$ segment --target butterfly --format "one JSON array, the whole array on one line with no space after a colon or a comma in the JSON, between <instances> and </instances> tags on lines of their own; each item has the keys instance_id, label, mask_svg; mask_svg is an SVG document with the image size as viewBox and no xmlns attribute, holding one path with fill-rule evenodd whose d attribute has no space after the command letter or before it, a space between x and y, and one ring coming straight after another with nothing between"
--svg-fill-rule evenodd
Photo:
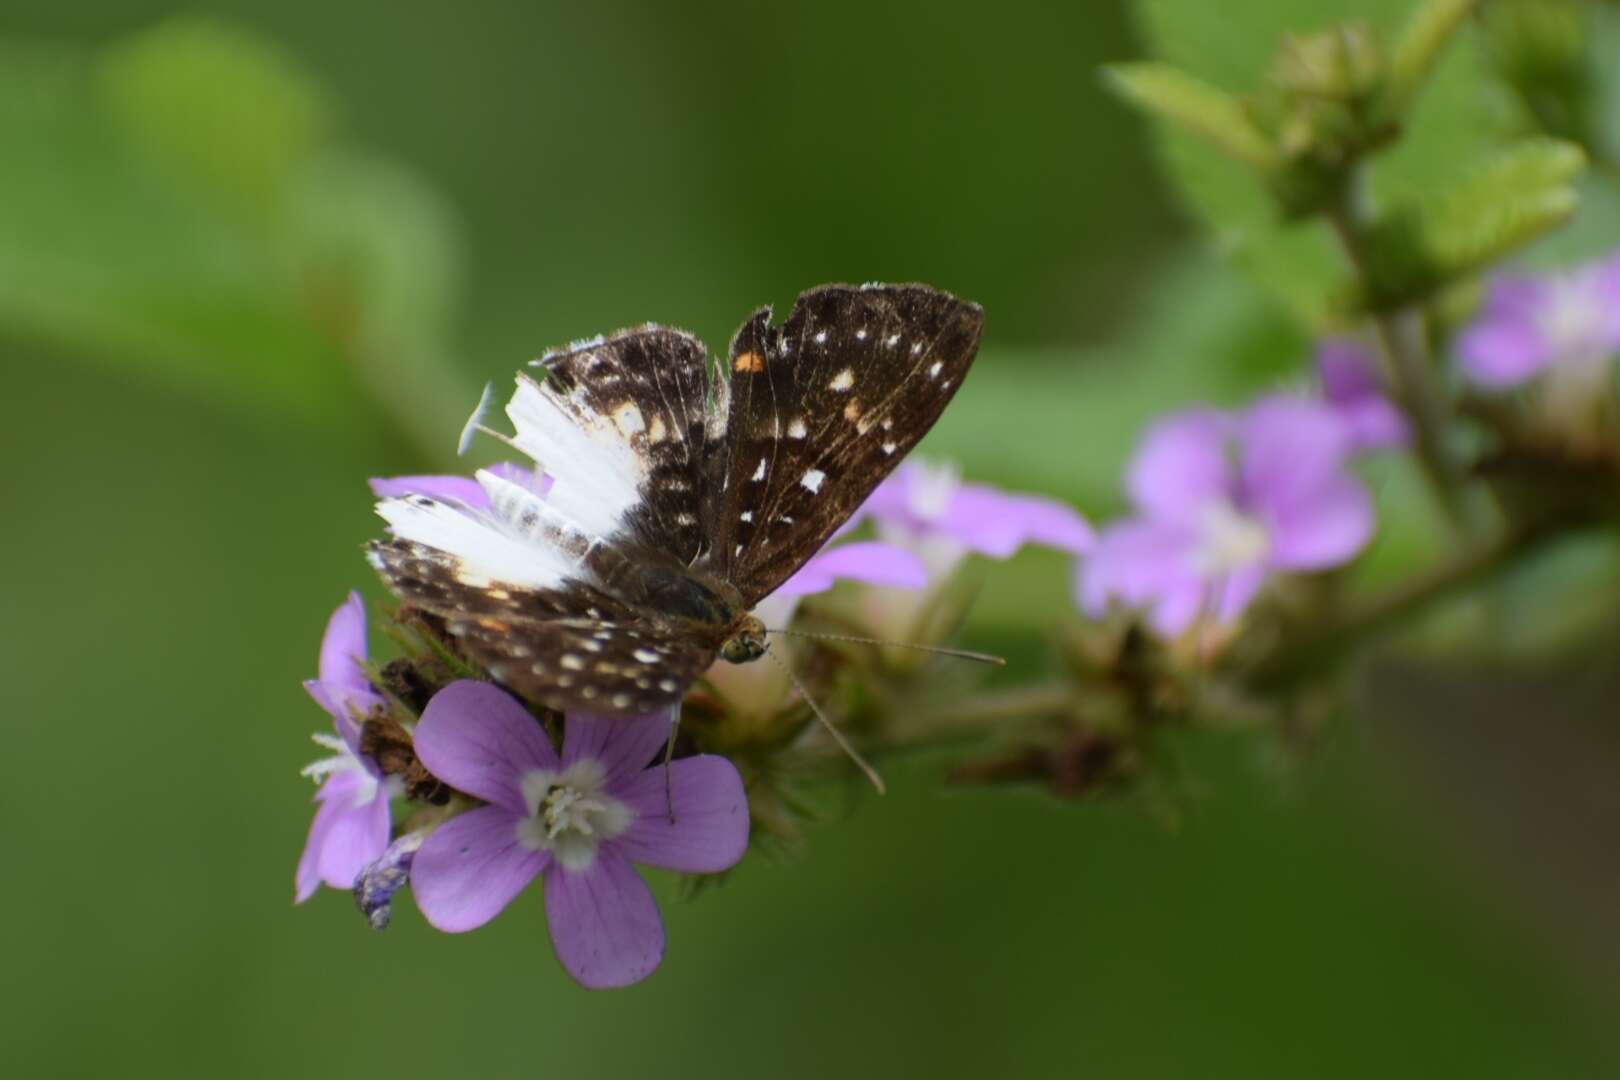
<instances>
[{"instance_id":1,"label":"butterfly","mask_svg":"<svg viewBox=\"0 0 1620 1080\"><path fill-rule=\"evenodd\" d=\"M715 370L701 341L685 331L650 324L581 342L534 360L543 377L520 373L506 412L515 432L508 441L532 459L550 482L549 489L488 469L477 473L488 507L415 493L378 502L391 536L368 544L368 559L403 602L435 618L456 649L510 689L552 709L641 714L672 705L717 658L744 663L764 655L767 628L749 611L815 554L933 425L963 380L977 352L983 319L981 307L926 285L825 285L800 294L785 322L772 326L770 307L758 309L734 335L724 370Z\"/></svg>"}]
</instances>

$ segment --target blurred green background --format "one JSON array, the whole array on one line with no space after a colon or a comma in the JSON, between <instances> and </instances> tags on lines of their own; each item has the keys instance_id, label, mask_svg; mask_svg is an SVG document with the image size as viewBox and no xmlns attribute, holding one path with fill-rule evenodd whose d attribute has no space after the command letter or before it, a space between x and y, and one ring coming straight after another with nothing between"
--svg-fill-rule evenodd
<instances>
[{"instance_id":1,"label":"blurred green background","mask_svg":"<svg viewBox=\"0 0 1620 1080\"><path fill-rule=\"evenodd\" d=\"M1116 473L1146 417L1191 398L1234 400L1298 367L1306 342L1266 296L1204 256L1159 181L1143 126L1101 92L1096 65L1141 52L1126 9L1106 3L530 4L233 3L181 15L163 3L11 1L0 25L0 436L4 449L8 777L0 788L9 852L0 920L0 1057L9 1076L1367 1076L1582 1077L1620 1074L1620 860L1613 680L1561 671L1494 684L1385 663L1314 756L1285 764L1256 738L1204 735L1176 745L1190 800L1174 826L1134 804L1060 804L1036 793L941 790L942 760L889 765L891 796L834 790L801 858L753 861L689 903L662 879L671 946L663 970L632 991L593 995L573 987L551 958L537 896L468 937L431 933L406 903L387 934L368 933L346 896L326 892L294 909L290 879L309 819L306 736L327 722L303 694L325 617L352 585L378 595L357 548L375 529L364 477L442 467L477 388L554 343L649 319L690 326L718 348L747 311L825 280L922 279L982 301L989 319L983 360L930 444L978 478L1067 496L1100 518L1117 504ZM1034 664L1042 647L1030 617L1062 613L1064 562L1035 554L990 577L974 637Z\"/></svg>"}]
</instances>

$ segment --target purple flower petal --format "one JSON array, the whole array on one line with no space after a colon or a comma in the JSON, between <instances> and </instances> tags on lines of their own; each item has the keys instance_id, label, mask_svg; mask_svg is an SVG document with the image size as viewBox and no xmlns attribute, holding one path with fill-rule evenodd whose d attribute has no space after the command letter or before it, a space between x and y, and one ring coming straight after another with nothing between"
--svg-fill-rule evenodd
<instances>
[{"instance_id":1,"label":"purple flower petal","mask_svg":"<svg viewBox=\"0 0 1620 1080\"><path fill-rule=\"evenodd\" d=\"M362 665L368 656L364 601L358 592L351 592L345 602L339 606L329 620L321 642L318 677L322 683L346 689L358 694L372 694L371 688Z\"/></svg>"},{"instance_id":2,"label":"purple flower petal","mask_svg":"<svg viewBox=\"0 0 1620 1080\"><path fill-rule=\"evenodd\" d=\"M566 715L562 767L566 769L582 758L593 758L603 765L607 786L630 779L646 768L666 747L675 719L674 708L642 716L603 716L581 712L572 712Z\"/></svg>"},{"instance_id":3,"label":"purple flower petal","mask_svg":"<svg viewBox=\"0 0 1620 1080\"><path fill-rule=\"evenodd\" d=\"M295 876L296 902L304 902L322 882L333 888L347 890L351 888L359 872L386 849L389 841L390 822L388 800L378 792L365 804L356 805L356 801L373 782L355 771L336 773L323 784L316 797L319 803Z\"/></svg>"},{"instance_id":4,"label":"purple flower petal","mask_svg":"<svg viewBox=\"0 0 1620 1080\"><path fill-rule=\"evenodd\" d=\"M1105 528L1092 554L1080 564L1080 607L1093 617L1104 615L1112 600L1133 606L1151 603L1168 590L1198 583L1191 569L1197 535L1182 525L1146 519L1130 519Z\"/></svg>"},{"instance_id":5,"label":"purple flower petal","mask_svg":"<svg viewBox=\"0 0 1620 1080\"><path fill-rule=\"evenodd\" d=\"M1272 544L1269 561L1277 568L1300 571L1322 570L1345 563L1364 549L1374 533L1376 520L1373 500L1360 480L1346 473L1331 479L1305 497L1271 504L1266 513Z\"/></svg>"},{"instance_id":6,"label":"purple flower petal","mask_svg":"<svg viewBox=\"0 0 1620 1080\"><path fill-rule=\"evenodd\" d=\"M454 500L474 509L487 509L489 505L488 497L476 480L469 476L453 475L409 475L396 477L369 479L369 487L378 498L401 497L412 494L426 495L438 499Z\"/></svg>"},{"instance_id":7,"label":"purple flower petal","mask_svg":"<svg viewBox=\"0 0 1620 1080\"><path fill-rule=\"evenodd\" d=\"M1384 396L1385 390L1377 374L1377 362L1364 344L1356 338L1327 338L1318 343L1316 359L1325 399L1333 403L1345 403L1371 396Z\"/></svg>"},{"instance_id":8,"label":"purple flower petal","mask_svg":"<svg viewBox=\"0 0 1620 1080\"><path fill-rule=\"evenodd\" d=\"M871 515L900 535L922 545L934 536L945 537L963 547L996 558L1007 558L1025 543L1034 542L1073 552L1087 551L1095 538L1089 525L1076 511L1060 502L1033 495L1005 492L986 485L962 484L950 467L932 467L916 460L905 462L875 490L858 513Z\"/></svg>"},{"instance_id":9,"label":"purple flower petal","mask_svg":"<svg viewBox=\"0 0 1620 1080\"><path fill-rule=\"evenodd\" d=\"M1094 617L1105 614L1111 602L1146 610L1151 625L1162 634L1175 635L1188 627L1205 608L1206 584L1193 569L1197 535L1184 525L1147 519L1134 519L1105 528L1093 553L1080 564L1079 600L1082 610Z\"/></svg>"},{"instance_id":10,"label":"purple flower petal","mask_svg":"<svg viewBox=\"0 0 1620 1080\"><path fill-rule=\"evenodd\" d=\"M1182 527L1140 518L1105 528L1094 553L1080 565L1078 586L1081 610L1094 617L1105 614L1111 601L1143 610L1148 624L1159 634L1172 638L1190 629L1201 617L1222 623L1239 617L1267 578L1264 566L1257 564L1206 579L1192 569L1195 538Z\"/></svg>"},{"instance_id":11,"label":"purple flower petal","mask_svg":"<svg viewBox=\"0 0 1620 1080\"><path fill-rule=\"evenodd\" d=\"M1552 359L1542 335L1530 324L1484 322L1476 324L1464 332L1460 340L1459 349L1463 369L1475 382L1491 388L1504 389L1522 384L1543 370Z\"/></svg>"},{"instance_id":12,"label":"purple flower petal","mask_svg":"<svg viewBox=\"0 0 1620 1080\"><path fill-rule=\"evenodd\" d=\"M1234 482L1229 445L1235 426L1229 415L1210 408L1195 408L1161 419L1147 433L1129 468L1126 487L1134 503L1149 515L1179 522L1195 516L1211 499L1226 497Z\"/></svg>"},{"instance_id":13,"label":"purple flower petal","mask_svg":"<svg viewBox=\"0 0 1620 1080\"><path fill-rule=\"evenodd\" d=\"M920 466L916 461L908 461L903 463L877 486L850 520L861 519L868 515L890 520L906 520L910 517L911 487Z\"/></svg>"},{"instance_id":14,"label":"purple flower petal","mask_svg":"<svg viewBox=\"0 0 1620 1080\"><path fill-rule=\"evenodd\" d=\"M1604 334L1610 349L1620 349L1620 252L1605 261L1593 271L1597 277L1595 289L1601 305L1607 316Z\"/></svg>"},{"instance_id":15,"label":"purple flower petal","mask_svg":"<svg viewBox=\"0 0 1620 1080\"><path fill-rule=\"evenodd\" d=\"M1342 422L1346 425L1352 447L1364 451L1410 446L1412 437L1410 425L1404 413L1386 398L1370 397L1353 402L1334 406Z\"/></svg>"},{"instance_id":16,"label":"purple flower petal","mask_svg":"<svg viewBox=\"0 0 1620 1080\"><path fill-rule=\"evenodd\" d=\"M445 932L463 932L482 926L505 909L551 862L550 852L531 849L517 840L517 827L523 817L493 805L468 811L440 825L423 843L411 863L410 882L418 907L431 925Z\"/></svg>"},{"instance_id":17,"label":"purple flower petal","mask_svg":"<svg viewBox=\"0 0 1620 1080\"><path fill-rule=\"evenodd\" d=\"M1410 428L1405 416L1391 401L1378 375L1376 362L1365 346L1354 338L1325 339L1318 347L1317 358L1324 398L1348 429L1352 448L1359 450L1370 450L1409 445L1411 436Z\"/></svg>"},{"instance_id":18,"label":"purple flower petal","mask_svg":"<svg viewBox=\"0 0 1620 1080\"><path fill-rule=\"evenodd\" d=\"M414 734L415 753L435 777L455 788L505 808L512 813L527 815L529 809L521 789L522 774L535 769L556 770L561 767L557 756L541 724L509 694L487 683L462 679L440 690L430 701Z\"/></svg>"},{"instance_id":19,"label":"purple flower petal","mask_svg":"<svg viewBox=\"0 0 1620 1080\"><path fill-rule=\"evenodd\" d=\"M1200 616L1206 616L1217 624L1228 623L1240 617L1259 593L1268 577L1266 568L1259 564L1227 573L1208 587L1214 597L1211 603L1209 592L1201 598L1201 609L1180 628L1185 631Z\"/></svg>"},{"instance_id":20,"label":"purple flower petal","mask_svg":"<svg viewBox=\"0 0 1620 1080\"><path fill-rule=\"evenodd\" d=\"M1329 406L1290 395L1276 395L1259 400L1242 419L1242 504L1252 507L1261 507L1302 497L1340 473L1350 451L1348 432Z\"/></svg>"},{"instance_id":21,"label":"purple flower petal","mask_svg":"<svg viewBox=\"0 0 1620 1080\"><path fill-rule=\"evenodd\" d=\"M670 764L667 793L663 768L647 768L626 786L613 791L637 813L637 819L625 834L611 842L613 847L632 861L688 873L714 873L734 867L746 851L749 837L749 810L742 780L735 766L723 757L704 755L680 759ZM669 807L672 798L676 821L670 822Z\"/></svg>"},{"instance_id":22,"label":"purple flower petal","mask_svg":"<svg viewBox=\"0 0 1620 1080\"><path fill-rule=\"evenodd\" d=\"M303 685L314 701L331 716L338 732L351 752L376 773L374 765L360 750L361 728L360 720L384 702L381 696L369 690L358 693L347 687L323 683L318 680L308 680Z\"/></svg>"},{"instance_id":23,"label":"purple flower petal","mask_svg":"<svg viewBox=\"0 0 1620 1080\"><path fill-rule=\"evenodd\" d=\"M632 985L659 967L665 949L665 935L658 909L650 889L624 856L605 845L587 870L573 872L555 864L545 876L545 894L548 923L558 959L572 977L588 989L606 989Z\"/></svg>"},{"instance_id":24,"label":"purple flower petal","mask_svg":"<svg viewBox=\"0 0 1620 1080\"><path fill-rule=\"evenodd\" d=\"M779 587L772 595L787 596L809 595L830 589L838 579L861 581L868 584L907 589L920 589L928 584L927 567L918 556L894 545L875 541L860 541L822 550Z\"/></svg>"},{"instance_id":25,"label":"purple flower petal","mask_svg":"<svg viewBox=\"0 0 1620 1080\"><path fill-rule=\"evenodd\" d=\"M1077 554L1089 551L1096 541L1093 529L1077 511L1058 501L1038 496L1005 492L982 485L964 485L956 492L939 524L939 529L976 552L995 558L1008 558L1027 543L1033 542Z\"/></svg>"},{"instance_id":26,"label":"purple flower petal","mask_svg":"<svg viewBox=\"0 0 1620 1080\"><path fill-rule=\"evenodd\" d=\"M368 481L371 491L380 498L420 494L442 499L455 500L472 509L489 509L490 498L474 477L450 474L373 478ZM488 471L506 480L528 487L543 497L550 491L551 477L534 469L512 462L500 462L489 467Z\"/></svg>"}]
</instances>

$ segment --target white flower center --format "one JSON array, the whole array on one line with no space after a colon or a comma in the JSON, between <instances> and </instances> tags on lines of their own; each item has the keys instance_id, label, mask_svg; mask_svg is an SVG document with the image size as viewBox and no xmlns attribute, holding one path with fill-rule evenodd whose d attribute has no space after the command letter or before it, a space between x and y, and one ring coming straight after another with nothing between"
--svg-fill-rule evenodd
<instances>
[{"instance_id":1,"label":"white flower center","mask_svg":"<svg viewBox=\"0 0 1620 1080\"><path fill-rule=\"evenodd\" d=\"M1561 275L1548 282L1550 293L1536 320L1538 328L1558 355L1559 361L1576 361L1588 359L1604 350L1603 333L1607 318L1599 275L1588 271Z\"/></svg>"},{"instance_id":2,"label":"white flower center","mask_svg":"<svg viewBox=\"0 0 1620 1080\"><path fill-rule=\"evenodd\" d=\"M359 807L370 804L382 788L373 774L340 737L316 732L311 737L316 744L336 752L331 756L316 760L300 770L300 774L320 783L337 774L351 772L361 777L362 782L356 789L353 805ZM402 789L402 784L396 777L390 777L391 785L388 789L390 799L400 793L395 787Z\"/></svg>"},{"instance_id":3,"label":"white flower center","mask_svg":"<svg viewBox=\"0 0 1620 1080\"><path fill-rule=\"evenodd\" d=\"M960 468L951 463L936 464L915 460L910 466L911 474L907 497L907 509L920 520L930 522L938 521L946 514L951 500L960 486Z\"/></svg>"},{"instance_id":4,"label":"white flower center","mask_svg":"<svg viewBox=\"0 0 1620 1080\"><path fill-rule=\"evenodd\" d=\"M1194 568L1201 576L1212 577L1253 566L1264 559L1271 546L1269 531L1262 521L1241 511L1229 501L1222 499L1208 504L1200 513L1198 523L1200 542L1193 555Z\"/></svg>"},{"instance_id":5,"label":"white flower center","mask_svg":"<svg viewBox=\"0 0 1620 1080\"><path fill-rule=\"evenodd\" d=\"M603 791L606 772L597 760L588 758L579 760L561 773L550 770L532 770L524 774L520 786L530 813L516 825L517 842L530 849L550 851L566 869L583 870L590 866L601 843L627 831L636 816L627 804Z\"/></svg>"}]
</instances>

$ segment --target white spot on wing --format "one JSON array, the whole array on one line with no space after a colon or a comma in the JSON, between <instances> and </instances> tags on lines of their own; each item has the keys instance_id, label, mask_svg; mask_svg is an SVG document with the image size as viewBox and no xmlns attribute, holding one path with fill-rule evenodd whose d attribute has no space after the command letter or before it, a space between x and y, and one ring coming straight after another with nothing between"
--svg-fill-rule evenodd
<instances>
[{"instance_id":1,"label":"white spot on wing","mask_svg":"<svg viewBox=\"0 0 1620 1080\"><path fill-rule=\"evenodd\" d=\"M928 373L931 378L936 378L939 374L943 366L941 361L936 361L930 366Z\"/></svg>"},{"instance_id":2,"label":"white spot on wing","mask_svg":"<svg viewBox=\"0 0 1620 1080\"><path fill-rule=\"evenodd\" d=\"M865 340L867 336L867 332L864 328L857 330L856 335L857 340Z\"/></svg>"},{"instance_id":3,"label":"white spot on wing","mask_svg":"<svg viewBox=\"0 0 1620 1080\"><path fill-rule=\"evenodd\" d=\"M642 414L637 406L632 402L627 401L618 406L614 411L613 416L615 425L624 436L628 437L643 432L646 426Z\"/></svg>"},{"instance_id":4,"label":"white spot on wing","mask_svg":"<svg viewBox=\"0 0 1620 1080\"><path fill-rule=\"evenodd\" d=\"M751 478L755 482L765 479L767 468L767 459L761 458L758 465Z\"/></svg>"},{"instance_id":5,"label":"white spot on wing","mask_svg":"<svg viewBox=\"0 0 1620 1080\"><path fill-rule=\"evenodd\" d=\"M795 439L804 439L807 435L807 426L802 418L796 418L790 422L787 432L788 436Z\"/></svg>"},{"instance_id":6,"label":"white spot on wing","mask_svg":"<svg viewBox=\"0 0 1620 1080\"><path fill-rule=\"evenodd\" d=\"M854 378L852 369L846 367L836 375L828 384L828 389L837 392L847 391L853 386Z\"/></svg>"},{"instance_id":7,"label":"white spot on wing","mask_svg":"<svg viewBox=\"0 0 1620 1080\"><path fill-rule=\"evenodd\" d=\"M814 335L814 341L818 344L824 344L828 336L826 331L820 331Z\"/></svg>"},{"instance_id":8,"label":"white spot on wing","mask_svg":"<svg viewBox=\"0 0 1620 1080\"><path fill-rule=\"evenodd\" d=\"M820 470L812 469L806 471L800 479L800 484L813 493L818 492L827 475Z\"/></svg>"},{"instance_id":9,"label":"white spot on wing","mask_svg":"<svg viewBox=\"0 0 1620 1080\"><path fill-rule=\"evenodd\" d=\"M643 663L651 664L659 661L659 654L653 650L645 648L638 648L632 653L635 658Z\"/></svg>"}]
</instances>

